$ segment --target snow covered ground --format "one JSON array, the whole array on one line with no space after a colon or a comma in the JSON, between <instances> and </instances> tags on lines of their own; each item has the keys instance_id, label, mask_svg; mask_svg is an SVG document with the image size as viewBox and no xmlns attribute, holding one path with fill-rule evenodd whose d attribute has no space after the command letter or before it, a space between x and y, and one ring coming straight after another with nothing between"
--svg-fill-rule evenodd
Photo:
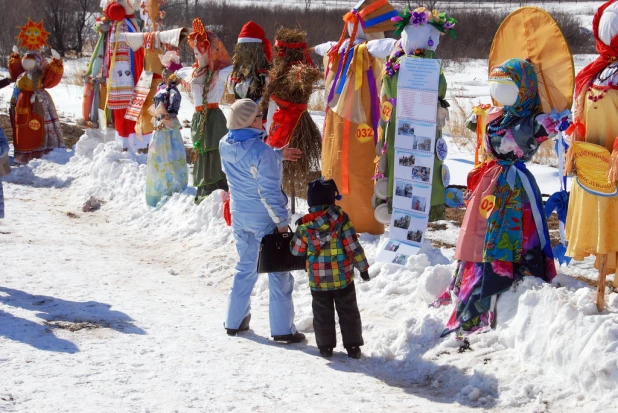
<instances>
[{"instance_id":1,"label":"snow covered ground","mask_svg":"<svg viewBox=\"0 0 618 413\"><path fill-rule=\"evenodd\" d=\"M530 278L498 300L498 330L471 338L471 350L461 353L454 338L438 339L451 309L429 309L428 305L447 285L455 266L444 253L429 246L403 268L373 262L383 238L363 237L363 243L370 259L372 281L358 284L358 298L364 325L366 358L352 362L340 352L331 362L320 358L312 335L310 297L305 274L296 272L295 298L297 327L309 336L307 345L281 346L269 340L267 317L268 294L266 277L261 277L254 292L252 331L238 338L226 337L222 324L235 255L230 229L223 223L221 197L217 193L197 207L192 204L193 189L174 195L160 210L146 208L143 198L145 171L144 160L119 151L113 142L90 151L83 141L75 153L59 151L14 171L5 183L7 219L0 222L0 239L2 244L0 293L0 412L107 412L331 411L336 405L343 411L459 412L487 410L537 412L557 412L575 409L584 412L611 412L618 408L618 294L611 293L605 313L596 314L593 289L562 275L551 287ZM82 214L80 205L92 195L107 201L101 211Z\"/></svg>"},{"instance_id":2,"label":"snow covered ground","mask_svg":"<svg viewBox=\"0 0 618 413\"><path fill-rule=\"evenodd\" d=\"M361 237L369 258L371 282L356 284L364 329L363 360L349 360L340 346L332 361L319 357L312 330L311 299L305 274L297 271L294 295L297 327L309 337L306 344L285 346L268 340L268 280L261 276L254 291L251 330L240 337L227 337L222 325L236 255L231 232L223 221L221 195L216 193L198 206L193 205L194 188L173 196L161 207L153 210L144 204L145 157L121 152L115 144L97 145L84 138L73 152L60 150L13 171L4 183L7 219L0 221L0 412L152 412L373 412L555 412L608 413L618 411L618 293L609 293L605 311L599 315L594 304L594 289L566 275L596 277L590 260L562 269L552 286L528 278L498 299L498 329L470 338L470 348L462 348L454 338L438 338L453 308L430 309L427 305L445 289L455 268L452 248L433 249L429 244L403 268L374 261L386 237ZM488 101L486 61L473 61L463 67L451 64L445 69L453 102L469 105ZM64 83L50 91L63 117L70 121L80 118L82 88L71 81L84 62L69 63ZM451 145L448 162L453 184L463 184L472 163L472 155ZM537 164L532 168L544 193L552 193L558 186L557 169ZM446 229L433 232L430 236L454 244L459 229L448 223ZM106 202L100 211L84 214L80 207L91 195ZM191 119L192 110L190 100L184 100L179 119ZM5 106L11 91L0 90L0 105ZM577 70L592 57L576 56ZM320 125L323 113L311 113Z\"/></svg>"}]
</instances>

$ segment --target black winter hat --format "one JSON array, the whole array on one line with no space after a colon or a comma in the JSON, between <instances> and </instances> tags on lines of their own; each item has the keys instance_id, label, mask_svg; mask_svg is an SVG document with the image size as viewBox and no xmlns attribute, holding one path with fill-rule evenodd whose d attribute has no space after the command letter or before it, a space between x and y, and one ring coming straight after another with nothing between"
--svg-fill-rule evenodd
<instances>
[{"instance_id":1,"label":"black winter hat","mask_svg":"<svg viewBox=\"0 0 618 413\"><path fill-rule=\"evenodd\" d=\"M309 207L321 205L334 205L336 200L340 200L343 198L339 193L338 189L334 180L332 179L325 180L323 178L313 181L308 184L308 188L307 199Z\"/></svg>"}]
</instances>

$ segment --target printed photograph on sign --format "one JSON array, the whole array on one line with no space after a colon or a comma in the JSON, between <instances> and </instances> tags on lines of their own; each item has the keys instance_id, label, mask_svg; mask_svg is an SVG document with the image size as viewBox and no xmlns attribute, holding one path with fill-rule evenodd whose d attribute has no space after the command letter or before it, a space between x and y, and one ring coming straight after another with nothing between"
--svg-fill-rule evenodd
<instances>
[{"instance_id":1,"label":"printed photograph on sign","mask_svg":"<svg viewBox=\"0 0 618 413\"><path fill-rule=\"evenodd\" d=\"M412 169L412 176L411 176L413 180L420 180L423 182L429 182L431 177L431 169L430 167L420 166L413 166Z\"/></svg>"},{"instance_id":2,"label":"printed photograph on sign","mask_svg":"<svg viewBox=\"0 0 618 413\"><path fill-rule=\"evenodd\" d=\"M412 208L410 209L421 212L426 212L427 200L427 198L419 196L414 196L412 199Z\"/></svg>"},{"instance_id":3,"label":"printed photograph on sign","mask_svg":"<svg viewBox=\"0 0 618 413\"><path fill-rule=\"evenodd\" d=\"M408 229L407 236L407 240L414 243L421 243L423 238L424 228L423 228L412 226L412 227Z\"/></svg>"},{"instance_id":4,"label":"printed photograph on sign","mask_svg":"<svg viewBox=\"0 0 618 413\"><path fill-rule=\"evenodd\" d=\"M398 212L394 214L394 219L393 224L395 228L398 228L406 230L409 228L412 219L411 215L402 212Z\"/></svg>"},{"instance_id":5,"label":"printed photograph on sign","mask_svg":"<svg viewBox=\"0 0 618 413\"><path fill-rule=\"evenodd\" d=\"M402 181L396 181L395 190L395 195L398 196L408 198L412 198L412 194L413 188L412 184L410 182Z\"/></svg>"},{"instance_id":6,"label":"printed photograph on sign","mask_svg":"<svg viewBox=\"0 0 618 413\"><path fill-rule=\"evenodd\" d=\"M415 158L414 154L405 154L399 156L398 161L399 165L402 166L407 167L411 167L415 165Z\"/></svg>"},{"instance_id":7,"label":"printed photograph on sign","mask_svg":"<svg viewBox=\"0 0 618 413\"><path fill-rule=\"evenodd\" d=\"M406 120L399 120L397 123L397 134L401 136L414 136L415 132L414 126L413 122Z\"/></svg>"},{"instance_id":8,"label":"printed photograph on sign","mask_svg":"<svg viewBox=\"0 0 618 413\"><path fill-rule=\"evenodd\" d=\"M397 252L400 247L401 244L399 242L393 241L391 239L391 242L390 240L385 248L386 251L393 252Z\"/></svg>"},{"instance_id":9,"label":"printed photograph on sign","mask_svg":"<svg viewBox=\"0 0 618 413\"><path fill-rule=\"evenodd\" d=\"M431 148L432 138L423 136L417 136L415 140L416 140L416 147L413 149L421 151L431 152Z\"/></svg>"},{"instance_id":10,"label":"printed photograph on sign","mask_svg":"<svg viewBox=\"0 0 618 413\"><path fill-rule=\"evenodd\" d=\"M413 192L418 190L414 186L414 184L408 180L395 179L394 186L394 195L392 199L392 205L394 208L406 210L411 210L411 204L413 196Z\"/></svg>"},{"instance_id":11,"label":"printed photograph on sign","mask_svg":"<svg viewBox=\"0 0 618 413\"><path fill-rule=\"evenodd\" d=\"M393 260L392 263L394 264L403 266L407 264L407 261L409 257L408 255L401 254L397 254Z\"/></svg>"},{"instance_id":12,"label":"printed photograph on sign","mask_svg":"<svg viewBox=\"0 0 618 413\"><path fill-rule=\"evenodd\" d=\"M436 128L435 124L431 124L415 121L408 119L400 119L397 121L396 136L396 142L395 147L399 149L408 150L418 150L427 152L431 152L432 148L433 140L431 137L435 135Z\"/></svg>"},{"instance_id":13,"label":"printed photograph on sign","mask_svg":"<svg viewBox=\"0 0 618 413\"><path fill-rule=\"evenodd\" d=\"M376 256L377 261L402 266L406 266L409 257L417 254L420 249L420 247L407 242L402 242L394 240L389 240L385 247L381 249L377 257Z\"/></svg>"}]
</instances>

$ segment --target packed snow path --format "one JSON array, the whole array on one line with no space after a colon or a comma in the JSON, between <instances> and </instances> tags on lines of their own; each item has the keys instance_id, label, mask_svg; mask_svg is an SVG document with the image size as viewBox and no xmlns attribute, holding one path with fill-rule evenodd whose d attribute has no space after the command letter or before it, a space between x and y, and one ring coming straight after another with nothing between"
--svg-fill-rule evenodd
<instances>
[{"instance_id":1,"label":"packed snow path","mask_svg":"<svg viewBox=\"0 0 618 413\"><path fill-rule=\"evenodd\" d=\"M183 242L156 243L149 240L148 231L136 231L108 222L104 211L85 215L71 206L71 188L50 188L32 186L28 183L5 184L10 213L9 219L0 222L0 348L0 411L15 412L256 412L301 411L305 412L350 411L453 412L435 390L415 386L383 370L383 360L367 358L354 362L339 352L330 362L320 358L311 334L307 345L277 345L268 338L267 306L257 303L253 309L252 331L236 338L228 337L222 326L230 273L219 284L169 269L216 258L202 255L198 250L188 251Z\"/></svg>"}]
</instances>

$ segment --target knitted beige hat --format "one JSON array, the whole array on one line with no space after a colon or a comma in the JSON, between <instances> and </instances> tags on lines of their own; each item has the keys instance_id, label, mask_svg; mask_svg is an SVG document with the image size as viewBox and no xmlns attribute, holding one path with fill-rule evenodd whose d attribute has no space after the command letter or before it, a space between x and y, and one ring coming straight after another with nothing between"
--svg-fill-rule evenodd
<instances>
[{"instance_id":1,"label":"knitted beige hat","mask_svg":"<svg viewBox=\"0 0 618 413\"><path fill-rule=\"evenodd\" d=\"M250 127L254 121L259 111L258 106L255 102L250 99L244 98L246 99L240 99L234 102L231 106L231 112L227 120L227 126L230 130L246 128Z\"/></svg>"}]
</instances>

